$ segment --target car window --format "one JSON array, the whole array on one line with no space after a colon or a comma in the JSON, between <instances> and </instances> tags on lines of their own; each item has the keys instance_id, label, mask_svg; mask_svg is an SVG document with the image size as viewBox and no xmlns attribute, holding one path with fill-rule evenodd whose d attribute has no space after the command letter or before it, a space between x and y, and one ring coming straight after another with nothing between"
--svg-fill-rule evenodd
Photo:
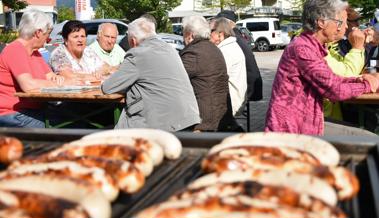
<instances>
[{"instance_id":1,"label":"car window","mask_svg":"<svg viewBox=\"0 0 379 218\"><path fill-rule=\"evenodd\" d=\"M85 25L87 31L87 35L97 35L98 27L101 24L99 23L87 23L83 24Z\"/></svg>"},{"instance_id":2,"label":"car window","mask_svg":"<svg viewBox=\"0 0 379 218\"><path fill-rule=\"evenodd\" d=\"M288 27L286 26L281 26L281 30L284 32L288 32Z\"/></svg>"},{"instance_id":3,"label":"car window","mask_svg":"<svg viewBox=\"0 0 379 218\"><path fill-rule=\"evenodd\" d=\"M267 22L250 22L246 23L246 26L248 30L253 32L254 31L268 31L269 29L269 23Z\"/></svg>"},{"instance_id":4,"label":"car window","mask_svg":"<svg viewBox=\"0 0 379 218\"><path fill-rule=\"evenodd\" d=\"M119 35L125 35L128 29L127 26L117 23L116 24L117 28L119 33Z\"/></svg>"},{"instance_id":5,"label":"car window","mask_svg":"<svg viewBox=\"0 0 379 218\"><path fill-rule=\"evenodd\" d=\"M274 30L280 30L280 25L279 21L274 21Z\"/></svg>"},{"instance_id":6,"label":"car window","mask_svg":"<svg viewBox=\"0 0 379 218\"><path fill-rule=\"evenodd\" d=\"M240 23L235 24L238 26L244 26L242 25L244 24Z\"/></svg>"}]
</instances>

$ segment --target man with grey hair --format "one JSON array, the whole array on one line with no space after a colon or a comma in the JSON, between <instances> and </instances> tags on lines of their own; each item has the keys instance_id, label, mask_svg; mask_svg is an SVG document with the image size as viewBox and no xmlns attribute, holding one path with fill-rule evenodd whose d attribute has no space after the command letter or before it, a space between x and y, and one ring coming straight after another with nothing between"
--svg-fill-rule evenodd
<instances>
[{"instance_id":1,"label":"man with grey hair","mask_svg":"<svg viewBox=\"0 0 379 218\"><path fill-rule=\"evenodd\" d=\"M227 131L227 121L231 122L234 119L232 115L228 84L228 78L226 64L222 53L214 44L209 41L210 35L210 28L208 22L201 16L189 16L183 18L183 36L185 47L180 53L180 55L189 77L195 93L200 112L201 123L195 126L195 130L200 131Z\"/></svg>"},{"instance_id":2,"label":"man with grey hair","mask_svg":"<svg viewBox=\"0 0 379 218\"><path fill-rule=\"evenodd\" d=\"M43 47L49 37L52 27L52 19L42 11L34 10L26 10L23 15L20 22L18 31L19 35L17 39L5 47L0 56L0 73L1 77L0 86L0 126L5 127L23 127L44 128L44 114L42 105L38 103L25 100L14 96L14 92L27 92L45 87L68 84L68 81L64 81L63 77L55 74L45 62L38 50Z\"/></svg>"},{"instance_id":3,"label":"man with grey hair","mask_svg":"<svg viewBox=\"0 0 379 218\"><path fill-rule=\"evenodd\" d=\"M210 41L217 45L221 51L224 57L226 63L227 69L227 73L229 77L229 91L231 99L232 107L234 116L241 112L244 108L245 96L247 88L247 77L246 72L245 57L243 52L237 43L231 26L229 22L226 18L221 17L212 20L210 24L211 30Z\"/></svg>"},{"instance_id":4,"label":"man with grey hair","mask_svg":"<svg viewBox=\"0 0 379 218\"><path fill-rule=\"evenodd\" d=\"M121 64L124 59L125 53L126 53L116 42L118 34L118 30L116 25L112 23L103 23L99 25L97 36L97 40L93 42L90 46L100 58L111 66L116 68Z\"/></svg>"},{"instance_id":5,"label":"man with grey hair","mask_svg":"<svg viewBox=\"0 0 379 218\"><path fill-rule=\"evenodd\" d=\"M128 25L128 40L131 47L126 54L125 59L118 70L105 80L101 87L103 92L107 94L114 93L126 93L126 105L117 124L116 128L155 128L170 131L175 131L187 129L193 129L194 125L200 123L199 111L193 89L190 82L184 67L176 50L166 43L157 38L154 24L146 18L138 18Z\"/></svg>"}]
</instances>

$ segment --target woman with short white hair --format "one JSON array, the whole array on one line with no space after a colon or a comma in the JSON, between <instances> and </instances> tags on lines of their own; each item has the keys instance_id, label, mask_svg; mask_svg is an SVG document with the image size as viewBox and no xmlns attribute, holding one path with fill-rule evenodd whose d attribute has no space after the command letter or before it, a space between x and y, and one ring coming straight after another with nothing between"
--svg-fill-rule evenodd
<instances>
[{"instance_id":1,"label":"woman with short white hair","mask_svg":"<svg viewBox=\"0 0 379 218\"><path fill-rule=\"evenodd\" d=\"M54 74L48 65L46 64L38 50L43 47L50 34L52 27L52 19L43 12L36 10L27 10L23 15L19 24L19 37L4 48L0 56L0 79L0 126L4 127L44 127L44 114L41 110L42 106L40 103L28 101L14 96L14 92L26 92L39 90L40 88L61 85L65 82L62 76Z\"/></svg>"},{"instance_id":2,"label":"woman with short white hair","mask_svg":"<svg viewBox=\"0 0 379 218\"><path fill-rule=\"evenodd\" d=\"M271 98L266 119L266 131L285 132L315 135L322 135L324 131L323 106L323 97L334 101L343 101L360 95L364 93L373 92L377 90L379 84L379 80L375 78L374 74L367 74L360 78L343 78L334 74L327 64L324 58L327 54L327 43L335 41L341 33L346 31L347 11L346 13L347 3L340 0L307 0L304 5L302 21L304 32L293 40L285 50L281 58L273 85Z\"/></svg>"},{"instance_id":3,"label":"woman with short white hair","mask_svg":"<svg viewBox=\"0 0 379 218\"><path fill-rule=\"evenodd\" d=\"M245 106L246 95L247 85L247 78L245 56L240 46L238 45L233 28L230 24L230 20L223 17L213 19L210 23L211 30L210 41L214 43L221 51L224 57L226 63L227 69L227 73L229 77L229 90L232 106L234 116L239 116L242 112Z\"/></svg>"}]
</instances>

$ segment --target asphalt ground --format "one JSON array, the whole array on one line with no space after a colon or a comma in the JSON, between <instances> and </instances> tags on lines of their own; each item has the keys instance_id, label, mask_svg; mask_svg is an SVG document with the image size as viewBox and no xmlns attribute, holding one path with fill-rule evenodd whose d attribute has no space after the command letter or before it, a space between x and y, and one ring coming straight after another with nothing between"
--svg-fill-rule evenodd
<instances>
[{"instance_id":1,"label":"asphalt ground","mask_svg":"<svg viewBox=\"0 0 379 218\"><path fill-rule=\"evenodd\" d=\"M274 79L279 61L283 52L282 48L277 50L266 52L254 52L255 57L263 80L263 99L259 101L254 102L250 102L250 124L248 129L247 124L243 124L245 130L252 132L261 131L264 131L265 119L268 105L271 95L272 84Z\"/></svg>"}]
</instances>

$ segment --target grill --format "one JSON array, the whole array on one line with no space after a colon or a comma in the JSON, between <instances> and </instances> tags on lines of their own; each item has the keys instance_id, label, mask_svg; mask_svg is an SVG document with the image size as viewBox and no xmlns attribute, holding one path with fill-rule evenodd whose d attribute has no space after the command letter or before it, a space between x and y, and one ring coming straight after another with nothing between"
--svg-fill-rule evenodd
<instances>
[{"instance_id":1,"label":"grill","mask_svg":"<svg viewBox=\"0 0 379 218\"><path fill-rule=\"evenodd\" d=\"M170 196L179 190L184 188L187 184L201 175L200 164L203 157L209 148L231 134L223 133L205 133L197 134L181 132L176 134L183 144L184 148L183 153L179 159L172 161L166 160L154 170L153 174L148 177L145 185L138 193L131 195L121 193L117 200L112 204L112 218L130 218L137 212L151 205L165 200ZM341 155L341 162L340 164L348 168L358 176L360 183L360 191L357 197L350 201L346 202L340 202L338 206L342 208L350 218L375 218L379 216L379 140L375 137L343 136L338 137L324 137L322 138L330 142L337 148ZM56 130L48 129L44 130L28 129L16 129L0 128L0 134L17 137L23 141L25 145L25 156L30 156L39 155L55 148L65 142L77 139L86 134L93 132L92 130Z\"/></svg>"}]
</instances>

